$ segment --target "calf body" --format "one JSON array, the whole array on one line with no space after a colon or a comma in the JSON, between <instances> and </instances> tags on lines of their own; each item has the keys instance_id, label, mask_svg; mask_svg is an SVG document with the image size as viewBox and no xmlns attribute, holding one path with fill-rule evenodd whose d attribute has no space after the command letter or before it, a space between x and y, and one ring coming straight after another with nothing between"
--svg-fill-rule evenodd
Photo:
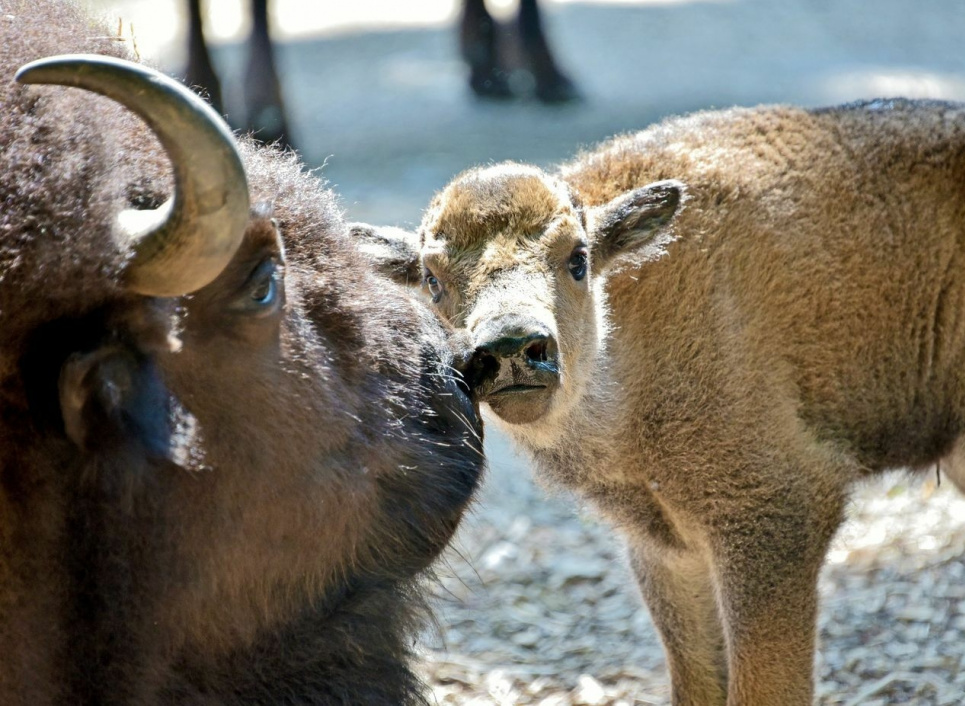
<instances>
[{"instance_id":1,"label":"calf body","mask_svg":"<svg viewBox=\"0 0 965 706\"><path fill-rule=\"evenodd\" d=\"M819 570L853 482L888 467L928 467L953 453L965 429L965 131L965 110L955 105L895 100L813 111L778 106L697 114L612 140L550 174L518 164L497 165L464 173L436 197L410 247L419 249L424 275L439 311L464 330L475 348L474 380L499 425L528 452L544 475L584 494L617 526L628 542L633 569L667 650L675 704L781 706L810 704ZM400 235L359 230L387 262L399 248Z\"/></svg>"}]
</instances>

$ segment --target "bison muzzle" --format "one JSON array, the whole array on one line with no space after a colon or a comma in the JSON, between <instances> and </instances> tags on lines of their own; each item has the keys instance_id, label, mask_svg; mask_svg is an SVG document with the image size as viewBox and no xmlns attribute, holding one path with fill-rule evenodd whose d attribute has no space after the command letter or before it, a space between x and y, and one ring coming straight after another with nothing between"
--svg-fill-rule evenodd
<instances>
[{"instance_id":1,"label":"bison muzzle","mask_svg":"<svg viewBox=\"0 0 965 706\"><path fill-rule=\"evenodd\" d=\"M68 3L51 0L12 0L0 24L0 339L0 701L4 704L424 704L424 691L410 668L413 640L423 618L422 584L429 566L447 544L474 490L483 465L479 420L457 372L448 333L422 303L377 276L349 240L333 196L290 155L234 139L213 111L181 85L126 59L116 42ZM84 53L34 61L12 78L20 65L66 50Z\"/></svg>"}]
</instances>

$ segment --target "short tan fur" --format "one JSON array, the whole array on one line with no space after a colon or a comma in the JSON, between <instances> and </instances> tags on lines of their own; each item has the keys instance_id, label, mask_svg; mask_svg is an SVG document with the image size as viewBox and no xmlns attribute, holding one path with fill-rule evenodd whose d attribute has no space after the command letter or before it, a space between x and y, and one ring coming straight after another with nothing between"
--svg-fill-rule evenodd
<instances>
[{"instance_id":1,"label":"short tan fur","mask_svg":"<svg viewBox=\"0 0 965 706\"><path fill-rule=\"evenodd\" d=\"M788 107L737 109L669 120L640 133L616 138L549 173L512 163L472 170L456 178L431 204L418 234L410 237L441 314L468 336L478 364L476 386L500 426L532 456L541 475L580 492L622 531L642 593L666 646L675 706L801 706L811 703L818 573L854 481L891 467L925 468L954 457L965 421L965 108L951 104L894 100L812 111ZM378 229L355 229L369 243L380 241Z\"/></svg>"}]
</instances>

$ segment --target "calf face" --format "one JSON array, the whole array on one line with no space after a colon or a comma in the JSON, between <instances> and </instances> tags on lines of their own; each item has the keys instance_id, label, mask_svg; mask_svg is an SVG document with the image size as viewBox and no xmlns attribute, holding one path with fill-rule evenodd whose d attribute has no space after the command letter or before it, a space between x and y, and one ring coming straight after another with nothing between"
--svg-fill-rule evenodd
<instances>
[{"instance_id":1,"label":"calf face","mask_svg":"<svg viewBox=\"0 0 965 706\"><path fill-rule=\"evenodd\" d=\"M531 166L504 164L466 172L455 179L430 205L418 234L408 236L396 230L355 226L354 233L385 271L412 284L418 275L439 313L464 332L474 353L470 375L480 397L504 423L526 426L528 435L545 433L578 402L588 381L586 371L593 370L605 336L603 294L598 275L625 254L634 253L641 258L658 257L671 237L668 226L684 199L684 185L671 181L658 182L629 192L600 207L584 209L565 184Z\"/></svg>"}]
</instances>

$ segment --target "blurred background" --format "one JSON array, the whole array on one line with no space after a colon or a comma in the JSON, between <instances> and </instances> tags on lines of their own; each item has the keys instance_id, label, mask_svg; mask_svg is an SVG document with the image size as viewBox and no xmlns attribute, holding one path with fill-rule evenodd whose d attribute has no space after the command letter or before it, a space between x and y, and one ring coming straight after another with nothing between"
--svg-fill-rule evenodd
<instances>
[{"instance_id":1,"label":"blurred background","mask_svg":"<svg viewBox=\"0 0 965 706\"><path fill-rule=\"evenodd\" d=\"M530 100L483 102L472 95L458 50L458 0L274 0L271 19L292 138L305 162L336 190L349 219L414 228L431 196L461 170L476 164L508 159L551 165L612 134L638 129L669 115L708 108L776 102L815 106L873 97L899 96L965 100L965 2L955 0L542 0L543 23L559 65L579 87L583 101L553 106ZM440 630L427 637L426 675L440 704L667 704L669 692L659 644L623 563L620 543L578 502L534 486L525 462L489 431L490 476L480 502L442 570L438 599ZM820 704L962 704L965 687L965 502L934 474L913 482L899 474L861 488L822 578L821 650L817 667ZM174 74L186 61L186 0L84 0L146 59ZM250 20L243 0L207 0L207 33L222 80L228 117L239 125L241 84ZM497 19L514 16L511 0L487 3Z\"/></svg>"},{"instance_id":2,"label":"blurred background","mask_svg":"<svg viewBox=\"0 0 965 706\"><path fill-rule=\"evenodd\" d=\"M483 161L512 159L548 165L614 133L641 128L663 116L705 108L774 102L819 105L877 96L965 98L965 2L948 0L542 0L543 20L559 64L578 85L586 100L577 105L545 106L535 102L490 103L474 100L467 86L467 70L458 55L457 28L458 0L274 0L271 7L277 56L293 137L309 167L326 164L323 175L333 183L353 219L403 225L416 223L430 196L460 170ZM123 35L134 35L140 55L174 73L186 64L186 0L85 0L114 19L123 18ZM207 0L207 33L224 82L228 117L242 116L239 99L245 54L241 45L251 27L245 0ZM513 15L513 0L493 0L487 4L498 19Z\"/></svg>"}]
</instances>

